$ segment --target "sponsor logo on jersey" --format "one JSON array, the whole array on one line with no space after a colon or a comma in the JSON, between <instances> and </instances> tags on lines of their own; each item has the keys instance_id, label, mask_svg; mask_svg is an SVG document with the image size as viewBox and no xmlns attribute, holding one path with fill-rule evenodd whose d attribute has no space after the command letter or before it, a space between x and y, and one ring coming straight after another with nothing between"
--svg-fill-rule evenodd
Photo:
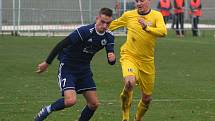
<instances>
[{"instance_id":1,"label":"sponsor logo on jersey","mask_svg":"<svg viewBox=\"0 0 215 121\"><path fill-rule=\"evenodd\" d=\"M107 42L104 38L102 41L101 39L101 45L103 45L103 46L107 44Z\"/></svg>"},{"instance_id":2,"label":"sponsor logo on jersey","mask_svg":"<svg viewBox=\"0 0 215 121\"><path fill-rule=\"evenodd\" d=\"M88 42L92 42L92 38L90 38L89 40L88 38Z\"/></svg>"}]
</instances>

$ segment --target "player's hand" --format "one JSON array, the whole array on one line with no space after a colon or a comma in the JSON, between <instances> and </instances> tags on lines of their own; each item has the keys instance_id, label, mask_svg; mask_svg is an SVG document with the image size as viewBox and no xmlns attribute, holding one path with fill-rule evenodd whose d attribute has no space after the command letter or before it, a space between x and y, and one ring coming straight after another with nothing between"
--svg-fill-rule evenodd
<instances>
[{"instance_id":1,"label":"player's hand","mask_svg":"<svg viewBox=\"0 0 215 121\"><path fill-rule=\"evenodd\" d=\"M146 29L147 25L144 19L142 18L138 18L138 21L144 30Z\"/></svg>"},{"instance_id":2,"label":"player's hand","mask_svg":"<svg viewBox=\"0 0 215 121\"><path fill-rule=\"evenodd\" d=\"M115 55L112 51L111 53L108 53L108 60L111 62L115 61Z\"/></svg>"},{"instance_id":3,"label":"player's hand","mask_svg":"<svg viewBox=\"0 0 215 121\"><path fill-rule=\"evenodd\" d=\"M41 73L47 70L47 69L49 65L48 63L44 61L45 62L43 62L39 64L38 63L37 70L36 72L38 73Z\"/></svg>"}]
</instances>

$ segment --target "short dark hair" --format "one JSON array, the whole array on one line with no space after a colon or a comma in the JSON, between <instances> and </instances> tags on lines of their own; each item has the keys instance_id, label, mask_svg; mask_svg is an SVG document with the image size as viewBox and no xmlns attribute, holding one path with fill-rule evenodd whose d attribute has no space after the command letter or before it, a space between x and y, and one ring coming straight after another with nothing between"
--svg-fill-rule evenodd
<instances>
[{"instance_id":1,"label":"short dark hair","mask_svg":"<svg viewBox=\"0 0 215 121\"><path fill-rule=\"evenodd\" d=\"M99 12L99 15L103 14L104 15L111 17L112 17L113 11L111 9L107 8L101 8Z\"/></svg>"}]
</instances>

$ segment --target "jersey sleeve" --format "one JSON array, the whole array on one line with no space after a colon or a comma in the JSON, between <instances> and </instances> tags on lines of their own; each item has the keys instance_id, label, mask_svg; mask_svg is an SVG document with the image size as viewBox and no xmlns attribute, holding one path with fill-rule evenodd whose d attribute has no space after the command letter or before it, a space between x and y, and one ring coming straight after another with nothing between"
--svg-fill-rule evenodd
<instances>
[{"instance_id":1,"label":"jersey sleeve","mask_svg":"<svg viewBox=\"0 0 215 121\"><path fill-rule=\"evenodd\" d=\"M108 33L107 39L108 41L106 47L105 45L107 56L107 60L108 58L108 53L112 53L110 52L114 53L114 37L112 33L110 33L109 35ZM108 60L108 62L110 65L114 65L116 61L117 60L112 61L112 62Z\"/></svg>"},{"instance_id":2,"label":"jersey sleeve","mask_svg":"<svg viewBox=\"0 0 215 121\"><path fill-rule=\"evenodd\" d=\"M59 53L63 50L63 48L67 47L70 43L70 39L68 35L67 37L58 43L52 50L48 56L46 60L47 63L50 64L51 64L54 59L57 55Z\"/></svg>"},{"instance_id":3,"label":"jersey sleeve","mask_svg":"<svg viewBox=\"0 0 215 121\"><path fill-rule=\"evenodd\" d=\"M57 55L58 54L64 49L62 48L65 48L70 45L73 44L74 44L81 40L81 36L78 34L78 30L76 30L73 32L68 36L57 44L52 50L46 60L47 63L50 64L51 64L54 59Z\"/></svg>"},{"instance_id":4,"label":"jersey sleeve","mask_svg":"<svg viewBox=\"0 0 215 121\"><path fill-rule=\"evenodd\" d=\"M114 52L114 37L112 33L111 33L107 35L107 41L108 39L106 46L105 45L106 51L107 53L112 52Z\"/></svg>"},{"instance_id":5,"label":"jersey sleeve","mask_svg":"<svg viewBox=\"0 0 215 121\"><path fill-rule=\"evenodd\" d=\"M156 26L154 27L147 26L145 30L146 31L150 33L156 35L154 36L163 37L167 35L167 31L166 26L164 22L163 17L161 14L162 13L158 13L156 16Z\"/></svg>"},{"instance_id":6,"label":"jersey sleeve","mask_svg":"<svg viewBox=\"0 0 215 121\"><path fill-rule=\"evenodd\" d=\"M118 29L118 28L127 26L127 19L126 14L125 12L122 16L117 19L113 20L110 25L109 28L109 30L114 31L112 30Z\"/></svg>"}]
</instances>

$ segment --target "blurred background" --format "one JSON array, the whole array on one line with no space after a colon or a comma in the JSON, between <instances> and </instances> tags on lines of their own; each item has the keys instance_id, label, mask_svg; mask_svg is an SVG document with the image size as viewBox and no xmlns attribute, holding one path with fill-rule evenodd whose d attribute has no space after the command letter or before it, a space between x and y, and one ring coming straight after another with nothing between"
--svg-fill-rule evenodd
<instances>
[{"instance_id":1,"label":"blurred background","mask_svg":"<svg viewBox=\"0 0 215 121\"><path fill-rule=\"evenodd\" d=\"M104 7L108 7L114 10L114 18L118 17L125 11L135 8L134 0L59 0L0 0L0 34L25 35L35 36L38 35L62 35L62 33L66 34L77 27L81 25L90 23L94 22L96 16L100 8ZM214 9L215 1L213 0L201 0L202 6L203 15L200 19L200 24L199 26L200 30L215 30L215 7ZM191 29L191 18L188 13L189 9L189 4L190 0L186 0L185 23L185 29ZM156 9L159 0L152 0L152 8ZM170 22L166 27L170 28ZM124 32L123 28L120 32Z\"/></svg>"}]
</instances>

